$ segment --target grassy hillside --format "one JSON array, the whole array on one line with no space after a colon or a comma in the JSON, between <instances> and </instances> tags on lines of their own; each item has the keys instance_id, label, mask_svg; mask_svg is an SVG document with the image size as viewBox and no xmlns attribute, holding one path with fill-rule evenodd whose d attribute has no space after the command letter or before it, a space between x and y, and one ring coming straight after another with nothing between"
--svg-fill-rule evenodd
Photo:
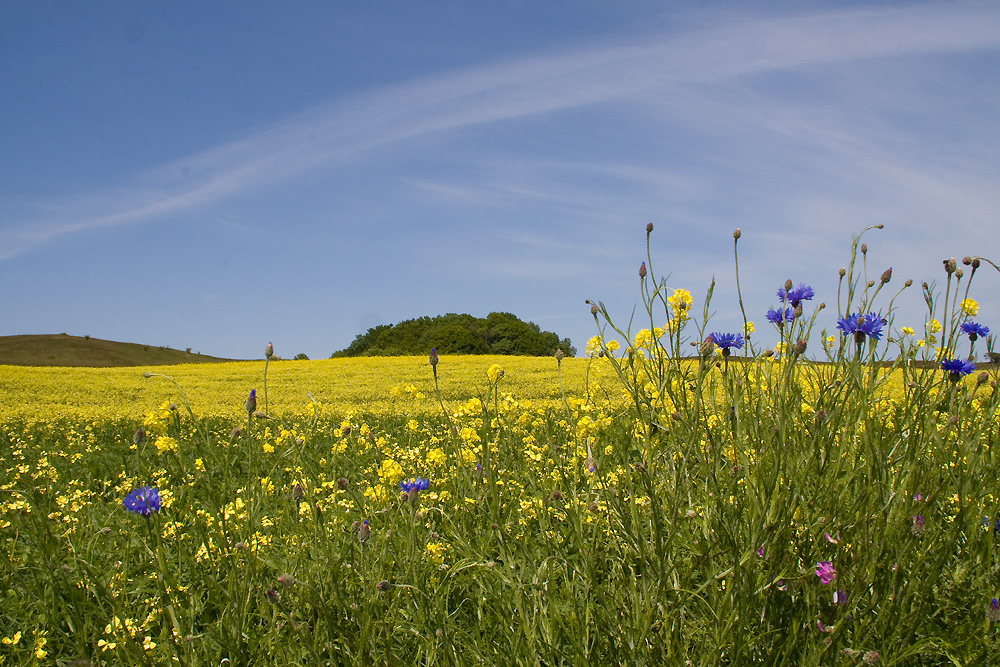
<instances>
[{"instance_id":1,"label":"grassy hillside","mask_svg":"<svg viewBox=\"0 0 1000 667\"><path fill-rule=\"evenodd\" d=\"M111 341L64 334L0 336L0 364L28 366L111 367L164 365L233 361L164 347Z\"/></svg>"}]
</instances>

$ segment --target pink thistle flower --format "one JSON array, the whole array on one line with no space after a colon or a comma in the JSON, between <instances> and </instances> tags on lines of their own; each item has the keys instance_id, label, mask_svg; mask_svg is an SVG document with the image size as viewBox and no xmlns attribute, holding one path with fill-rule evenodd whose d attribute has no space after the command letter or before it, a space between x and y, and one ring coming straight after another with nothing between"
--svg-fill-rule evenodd
<instances>
[{"instance_id":1,"label":"pink thistle flower","mask_svg":"<svg viewBox=\"0 0 1000 667\"><path fill-rule=\"evenodd\" d=\"M837 574L836 570L832 567L832 563L828 561L821 561L816 564L815 574L820 580L823 585L828 585L836 578Z\"/></svg>"}]
</instances>

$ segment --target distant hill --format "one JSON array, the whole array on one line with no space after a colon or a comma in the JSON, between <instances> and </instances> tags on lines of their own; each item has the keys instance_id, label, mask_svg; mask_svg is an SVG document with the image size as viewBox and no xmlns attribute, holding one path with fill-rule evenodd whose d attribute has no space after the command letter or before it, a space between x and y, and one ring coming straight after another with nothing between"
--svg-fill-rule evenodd
<instances>
[{"instance_id":1,"label":"distant hill","mask_svg":"<svg viewBox=\"0 0 1000 667\"><path fill-rule=\"evenodd\" d=\"M0 365L94 367L151 366L190 363L212 363L233 361L229 359L218 358L165 347L103 340L94 338L73 336L64 334L0 336Z\"/></svg>"},{"instance_id":2,"label":"distant hill","mask_svg":"<svg viewBox=\"0 0 1000 667\"><path fill-rule=\"evenodd\" d=\"M523 321L511 314L494 312L481 319L467 314L448 314L441 316L412 319L393 325L381 325L370 329L364 334L358 335L348 348L334 353L332 357L421 355L434 348L441 354L473 354L551 356L560 348L568 356L575 356L576 351L568 338L559 339L558 334L542 331L535 323Z\"/></svg>"}]
</instances>

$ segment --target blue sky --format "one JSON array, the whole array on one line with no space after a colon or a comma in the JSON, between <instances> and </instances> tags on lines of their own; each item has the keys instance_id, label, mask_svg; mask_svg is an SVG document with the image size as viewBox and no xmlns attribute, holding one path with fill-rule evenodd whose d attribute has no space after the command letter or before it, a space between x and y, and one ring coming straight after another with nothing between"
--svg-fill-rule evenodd
<instances>
[{"instance_id":1,"label":"blue sky","mask_svg":"<svg viewBox=\"0 0 1000 667\"><path fill-rule=\"evenodd\" d=\"M280 356L326 357L372 326L451 312L509 311L583 347L595 330L585 299L601 300L625 324L638 299L637 265L645 258L645 224L652 221L654 268L700 300L715 276L712 330L736 329L739 318L733 271L732 230L739 228L742 294L762 346L774 343L763 316L785 279L811 284L828 306L819 325L834 326L838 268L847 263L851 237L870 224L886 228L866 234L871 279L891 265L896 288L907 278L944 284L943 258L978 254L1000 261L1000 5L993 2L885 3L810 2L324 2L259 2L10 2L0 4L0 306L0 335L59 332L196 350L218 356L259 359L268 340ZM1000 330L999 274L992 269L977 274L971 293L983 305L978 320ZM921 326L924 303L916 286L898 297L896 326Z\"/></svg>"}]
</instances>

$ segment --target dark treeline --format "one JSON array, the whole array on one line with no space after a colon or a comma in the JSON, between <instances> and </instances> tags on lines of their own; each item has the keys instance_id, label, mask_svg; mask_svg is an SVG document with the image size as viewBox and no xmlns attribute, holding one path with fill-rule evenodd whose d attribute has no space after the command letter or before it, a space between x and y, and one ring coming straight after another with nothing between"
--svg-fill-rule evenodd
<instances>
[{"instance_id":1,"label":"dark treeline","mask_svg":"<svg viewBox=\"0 0 1000 667\"><path fill-rule=\"evenodd\" d=\"M379 325L358 336L346 349L334 353L332 357L417 355L428 353L432 347L440 354L486 354L544 356L552 355L560 348L568 356L574 356L576 351L567 337L560 340L556 333L542 331L535 323L524 322L512 314L495 312L482 319L466 314L450 314L408 320L395 325Z\"/></svg>"}]
</instances>

